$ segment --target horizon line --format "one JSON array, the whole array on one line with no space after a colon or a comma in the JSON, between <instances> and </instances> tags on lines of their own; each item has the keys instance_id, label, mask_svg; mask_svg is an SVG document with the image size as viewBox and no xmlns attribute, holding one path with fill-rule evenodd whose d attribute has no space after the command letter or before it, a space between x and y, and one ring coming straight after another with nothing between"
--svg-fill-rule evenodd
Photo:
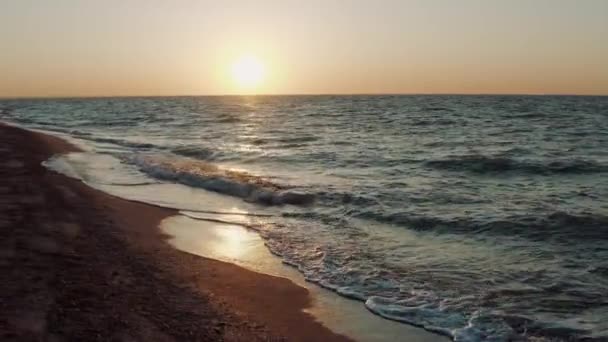
<instances>
[{"instance_id":1,"label":"horizon line","mask_svg":"<svg viewBox=\"0 0 608 342\"><path fill-rule=\"evenodd\" d=\"M540 97L547 96L592 97L607 97L608 93L603 94L565 93L392 93L389 92L385 93L282 93L274 94L270 93L250 94L236 94L232 93L222 94L196 94L164 95L86 95L82 96L72 95L27 96L0 96L0 100L40 99L92 99L115 98L153 98L186 97L248 97L297 96L535 96Z\"/></svg>"}]
</instances>

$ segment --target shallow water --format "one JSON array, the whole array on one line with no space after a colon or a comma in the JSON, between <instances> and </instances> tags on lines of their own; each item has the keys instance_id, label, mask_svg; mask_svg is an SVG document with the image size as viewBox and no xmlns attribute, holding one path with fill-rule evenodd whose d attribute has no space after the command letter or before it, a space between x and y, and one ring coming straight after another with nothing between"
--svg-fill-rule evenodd
<instances>
[{"instance_id":1,"label":"shallow water","mask_svg":"<svg viewBox=\"0 0 608 342\"><path fill-rule=\"evenodd\" d=\"M361 302L377 314L444 333L459 341L504 341L515 338L543 337L561 340L608 339L608 153L608 97L390 96L299 96L291 97L213 97L0 101L0 117L27 127L62 132L87 148L87 152L56 160L55 164L96 187L187 211L185 215L218 218L220 214L196 212L208 209L200 191L219 202L237 199L249 214L247 225L258 232L270 250L298 270L310 281ZM220 219L239 223L239 214Z\"/></svg>"}]
</instances>

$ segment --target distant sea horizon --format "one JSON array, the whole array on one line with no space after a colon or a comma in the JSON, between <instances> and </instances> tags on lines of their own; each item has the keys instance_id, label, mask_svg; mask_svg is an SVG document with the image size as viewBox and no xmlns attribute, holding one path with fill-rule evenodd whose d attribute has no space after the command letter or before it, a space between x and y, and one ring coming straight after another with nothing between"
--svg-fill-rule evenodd
<instances>
[{"instance_id":1,"label":"distant sea horizon","mask_svg":"<svg viewBox=\"0 0 608 342\"><path fill-rule=\"evenodd\" d=\"M272 94L268 93L236 94L228 93L226 94L202 94L156 95L86 95L82 96L74 95L29 96L0 96L0 100L16 100L23 99L27 100L46 99L79 99L130 98L169 98L192 97L217 97L262 96L283 96L287 97L304 96L466 96L506 96L513 97L520 96L543 97L608 97L608 94L587 94L565 93L284 93Z\"/></svg>"}]
</instances>

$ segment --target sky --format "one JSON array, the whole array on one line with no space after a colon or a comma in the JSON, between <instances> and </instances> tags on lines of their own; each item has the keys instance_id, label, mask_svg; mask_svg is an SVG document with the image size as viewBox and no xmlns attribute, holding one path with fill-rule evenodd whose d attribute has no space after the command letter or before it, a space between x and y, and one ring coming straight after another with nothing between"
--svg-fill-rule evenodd
<instances>
[{"instance_id":1,"label":"sky","mask_svg":"<svg viewBox=\"0 0 608 342\"><path fill-rule=\"evenodd\" d=\"M251 93L262 94L364 94L385 93L516 94L589 94L608 95L608 0L331 0L283 1L127 0L0 0L0 97L207 95ZM231 71L245 55L263 65L264 74L260 81L246 87L238 83Z\"/></svg>"}]
</instances>

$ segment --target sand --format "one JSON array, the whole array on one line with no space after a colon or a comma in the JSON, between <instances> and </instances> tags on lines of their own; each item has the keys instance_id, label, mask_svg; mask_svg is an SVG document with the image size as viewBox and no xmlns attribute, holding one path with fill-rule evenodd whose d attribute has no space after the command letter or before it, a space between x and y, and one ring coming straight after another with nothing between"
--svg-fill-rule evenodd
<instances>
[{"instance_id":1,"label":"sand","mask_svg":"<svg viewBox=\"0 0 608 342\"><path fill-rule=\"evenodd\" d=\"M185 253L171 247L158 227L160 221L175 213L171 210L119 199L88 187L82 183L47 170L40 164L52 154L78 150L59 138L0 125L0 138L0 341L38 341L233 341L347 341L346 337L333 333L301 310L311 305L307 289L297 286L287 279L256 273L234 265Z\"/></svg>"}]
</instances>

